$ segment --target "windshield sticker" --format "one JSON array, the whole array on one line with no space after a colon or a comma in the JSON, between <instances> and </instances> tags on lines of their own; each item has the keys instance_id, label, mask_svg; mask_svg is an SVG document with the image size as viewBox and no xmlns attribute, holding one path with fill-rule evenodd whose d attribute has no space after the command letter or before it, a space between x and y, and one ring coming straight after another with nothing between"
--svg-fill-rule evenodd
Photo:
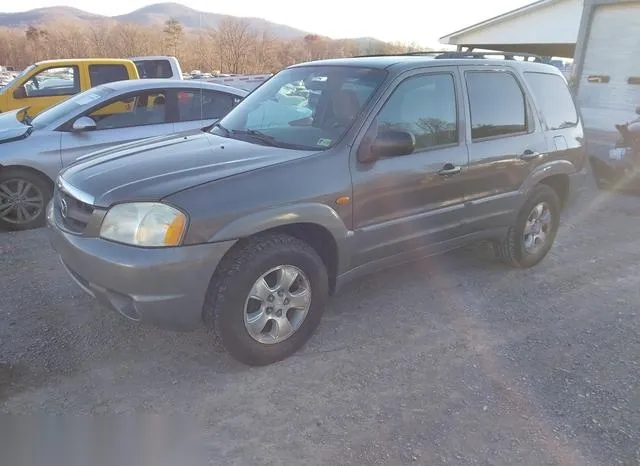
<instances>
[{"instance_id":1,"label":"windshield sticker","mask_svg":"<svg viewBox=\"0 0 640 466\"><path fill-rule=\"evenodd\" d=\"M332 139L330 139L322 138L318 140L317 145L320 146L327 147L331 145L332 141Z\"/></svg>"},{"instance_id":2,"label":"windshield sticker","mask_svg":"<svg viewBox=\"0 0 640 466\"><path fill-rule=\"evenodd\" d=\"M99 98L100 96L99 94L95 93L90 93L86 95L81 97L75 102L79 105L83 105L91 102Z\"/></svg>"}]
</instances>

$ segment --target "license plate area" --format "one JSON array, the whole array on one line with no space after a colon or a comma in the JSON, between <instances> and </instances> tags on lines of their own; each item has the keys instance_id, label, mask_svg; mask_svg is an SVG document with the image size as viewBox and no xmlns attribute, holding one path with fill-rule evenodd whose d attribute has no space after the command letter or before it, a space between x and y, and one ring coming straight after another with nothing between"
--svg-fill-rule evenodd
<instances>
[{"instance_id":1,"label":"license plate area","mask_svg":"<svg viewBox=\"0 0 640 466\"><path fill-rule=\"evenodd\" d=\"M609 150L609 158L613 160L622 160L625 156L627 152L628 148L614 148Z\"/></svg>"}]
</instances>

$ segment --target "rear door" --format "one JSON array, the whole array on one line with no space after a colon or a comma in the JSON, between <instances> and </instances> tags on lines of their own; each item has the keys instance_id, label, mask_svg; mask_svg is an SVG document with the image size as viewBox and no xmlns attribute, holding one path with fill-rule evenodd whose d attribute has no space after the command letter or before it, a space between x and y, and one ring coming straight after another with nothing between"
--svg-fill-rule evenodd
<instances>
[{"instance_id":1,"label":"rear door","mask_svg":"<svg viewBox=\"0 0 640 466\"><path fill-rule=\"evenodd\" d=\"M129 74L127 68L122 64L89 64L88 66L89 84L91 88L102 84L129 79Z\"/></svg>"},{"instance_id":2,"label":"rear door","mask_svg":"<svg viewBox=\"0 0 640 466\"><path fill-rule=\"evenodd\" d=\"M146 138L170 134L174 131L174 126L169 117L167 98L167 91L163 89L154 89L129 93L103 103L96 106L90 110L68 122L64 126L61 141L62 162L65 167L74 162L77 158L94 151L100 150L112 145L136 141ZM77 132L72 131L72 123L81 116L88 116L96 122L96 128L92 130Z\"/></svg>"},{"instance_id":3,"label":"rear door","mask_svg":"<svg viewBox=\"0 0 640 466\"><path fill-rule=\"evenodd\" d=\"M469 117L466 138L469 149L469 167L465 178L468 182L466 196L469 209L469 227L474 231L490 230L511 224L513 215L521 202L519 189L530 172L542 159L541 155L547 152L548 146L545 134L532 105L525 87L516 73L509 67L463 66L461 69L465 86L465 103Z\"/></svg>"},{"instance_id":4,"label":"rear door","mask_svg":"<svg viewBox=\"0 0 640 466\"><path fill-rule=\"evenodd\" d=\"M202 128L213 123L224 116L228 112L240 101L240 97L231 94L204 89L193 88L171 89L173 97L171 101L176 103L175 111L173 112L175 121L174 126L176 132Z\"/></svg>"}]
</instances>

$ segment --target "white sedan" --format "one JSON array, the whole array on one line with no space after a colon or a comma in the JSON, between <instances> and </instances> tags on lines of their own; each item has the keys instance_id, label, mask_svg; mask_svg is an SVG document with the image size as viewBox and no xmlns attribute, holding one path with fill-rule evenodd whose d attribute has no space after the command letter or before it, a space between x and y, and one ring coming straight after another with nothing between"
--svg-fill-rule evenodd
<instances>
[{"instance_id":1,"label":"white sedan","mask_svg":"<svg viewBox=\"0 0 640 466\"><path fill-rule=\"evenodd\" d=\"M0 229L22 230L44 225L46 206L52 196L54 180L61 169L83 156L114 145L203 128L212 124L234 107L249 92L236 88L197 80L141 79L114 82L95 87L74 96L42 112L30 122L21 109L0 114Z\"/></svg>"}]
</instances>

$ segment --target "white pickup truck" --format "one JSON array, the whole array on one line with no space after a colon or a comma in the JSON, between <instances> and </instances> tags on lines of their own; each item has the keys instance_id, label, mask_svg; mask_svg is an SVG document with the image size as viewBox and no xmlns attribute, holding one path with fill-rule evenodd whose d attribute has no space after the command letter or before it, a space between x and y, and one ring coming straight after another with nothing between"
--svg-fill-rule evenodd
<instances>
[{"instance_id":1,"label":"white pickup truck","mask_svg":"<svg viewBox=\"0 0 640 466\"><path fill-rule=\"evenodd\" d=\"M144 56L142 57L134 57L130 58L136 65L140 78L145 79L159 78L178 79L183 79L182 71L179 63L176 57L170 56Z\"/></svg>"}]
</instances>

